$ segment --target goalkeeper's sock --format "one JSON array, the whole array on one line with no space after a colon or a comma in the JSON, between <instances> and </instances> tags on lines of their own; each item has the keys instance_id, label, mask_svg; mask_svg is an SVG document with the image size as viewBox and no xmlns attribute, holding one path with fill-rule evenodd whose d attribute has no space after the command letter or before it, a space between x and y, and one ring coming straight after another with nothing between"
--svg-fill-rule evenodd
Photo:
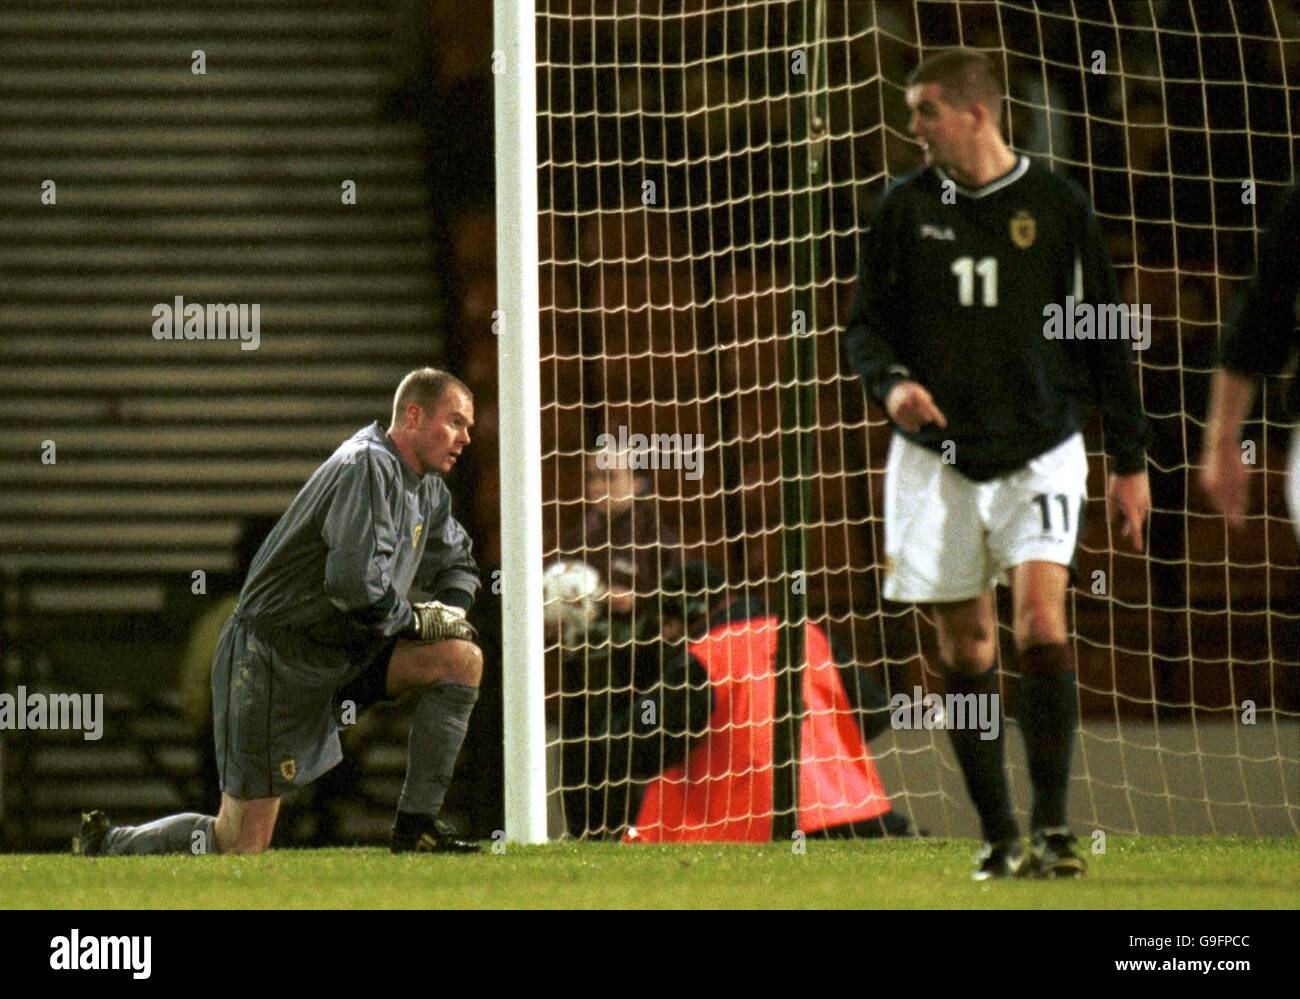
<instances>
[{"instance_id":1,"label":"goalkeeper's sock","mask_svg":"<svg viewBox=\"0 0 1300 999\"><path fill-rule=\"evenodd\" d=\"M217 852L214 832L216 817L194 813L183 813L162 818L140 826L120 826L112 828L105 834L99 855L149 855L187 853L201 854Z\"/></svg>"},{"instance_id":2,"label":"goalkeeper's sock","mask_svg":"<svg viewBox=\"0 0 1300 999\"><path fill-rule=\"evenodd\" d=\"M454 683L440 683L425 687L418 696L409 738L408 765L398 804L399 815L403 812L434 818L440 813L453 772L456 760L467 731L469 718L478 697L478 687Z\"/></svg>"},{"instance_id":3,"label":"goalkeeper's sock","mask_svg":"<svg viewBox=\"0 0 1300 999\"><path fill-rule=\"evenodd\" d=\"M1031 824L1033 830L1062 827L1067 824L1067 806L1073 735L1078 720L1077 681L1070 651L1065 644L1050 644L1022 650L1019 655L1022 672L1018 712L1034 794Z\"/></svg>"},{"instance_id":4,"label":"goalkeeper's sock","mask_svg":"<svg viewBox=\"0 0 1300 999\"><path fill-rule=\"evenodd\" d=\"M963 773L969 794L980 818L984 839L992 844L1019 837L1019 829L1013 814L1004 765L1003 730L999 697L996 738L985 738L990 732L982 732L974 725L949 729L950 740ZM996 667L974 676L952 672L946 667L949 693L962 696L972 694L985 699L998 693ZM990 717L979 710L974 716Z\"/></svg>"}]
</instances>

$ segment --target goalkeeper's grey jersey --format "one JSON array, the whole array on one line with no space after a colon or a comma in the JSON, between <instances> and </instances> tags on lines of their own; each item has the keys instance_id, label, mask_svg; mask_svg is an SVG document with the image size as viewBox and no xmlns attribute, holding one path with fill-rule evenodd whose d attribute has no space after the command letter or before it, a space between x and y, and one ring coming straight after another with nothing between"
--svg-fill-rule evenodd
<instances>
[{"instance_id":1,"label":"goalkeeper's grey jersey","mask_svg":"<svg viewBox=\"0 0 1300 999\"><path fill-rule=\"evenodd\" d=\"M480 583L467 534L451 513L451 496L438 474L416 475L404 461L378 421L349 438L312 474L258 551L242 591L238 613L258 626L294 631L315 642L356 648L402 633L413 626L414 614L407 596L413 584L448 603L468 608Z\"/></svg>"}]
</instances>

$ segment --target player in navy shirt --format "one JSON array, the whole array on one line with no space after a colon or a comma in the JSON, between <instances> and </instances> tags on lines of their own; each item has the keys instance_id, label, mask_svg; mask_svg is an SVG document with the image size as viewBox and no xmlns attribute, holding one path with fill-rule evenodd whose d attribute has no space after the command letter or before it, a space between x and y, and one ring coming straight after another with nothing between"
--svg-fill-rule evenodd
<instances>
[{"instance_id":1,"label":"player in navy shirt","mask_svg":"<svg viewBox=\"0 0 1300 999\"><path fill-rule=\"evenodd\" d=\"M863 246L857 297L845 334L848 360L896 428L887 467L885 598L932 605L949 693L994 697L997 692L995 583L1011 583L1015 641L1021 674L1019 713L1034 791L1031 855L1025 857L1007 789L1000 733L951 729L951 738L987 840L974 875L978 879L1018 875L1077 876L1086 869L1067 826L1066 806L1073 735L1078 715L1075 671L1066 629L1065 598L1086 499L1088 466L1081 431L1098 407L1112 472L1106 493L1123 514L1125 535L1139 551L1150 502L1144 455L1150 435L1132 372L1134 348L1148 344L1150 332L1119 306L1115 278L1090 202L1080 187L1011 151L999 132L1003 90L987 56L959 48L925 60L907 81L912 132L924 147L926 166L893 182L880 200Z\"/></svg>"}]
</instances>

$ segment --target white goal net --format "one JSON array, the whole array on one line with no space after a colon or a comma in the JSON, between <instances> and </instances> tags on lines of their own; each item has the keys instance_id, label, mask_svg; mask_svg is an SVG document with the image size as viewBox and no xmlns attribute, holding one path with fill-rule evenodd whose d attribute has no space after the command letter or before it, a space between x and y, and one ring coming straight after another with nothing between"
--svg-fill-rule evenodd
<instances>
[{"instance_id":1,"label":"white goal net","mask_svg":"<svg viewBox=\"0 0 1300 999\"><path fill-rule=\"evenodd\" d=\"M800 657L812 663L829 637L855 724L863 690L893 698L944 689L925 612L882 600L882 484L890 427L843 360L841 344L869 210L887 182L921 164L908 132L903 80L920 58L958 43L988 51L1008 79L1009 143L1077 180L1093 197L1127 301L1151 305L1153 342L1136 356L1144 403L1155 430L1150 469L1154 503L1147 553L1134 555L1104 515L1105 468L1096 425L1089 429L1090 505L1069 611L1081 710L1069 804L1076 833L1290 835L1300 831L1300 569L1282 492L1290 425L1279 384L1268 384L1246 434L1259 452L1248 528L1234 535L1198 493L1194 476L1217 342L1236 287L1252 272L1260 229L1294 171L1300 16L1288 2L1031 3L541 0L536 8L544 543L551 576L546 677L551 836L624 837L652 812L661 825L690 824L692 838L765 838L823 807L830 824L856 825L852 779L836 789L810 789L817 751L859 753L853 733L805 739L794 778L800 813L781 808L780 712L797 711L804 734L822 705L810 681L793 703L770 675L733 678L730 704L699 700L689 668L647 682L639 658L682 602L663 597L663 578L684 575L688 594L712 609L709 624L770 653L778 640L755 639L791 612L809 618ZM974 835L978 828L945 732L888 725L862 742L892 810L935 834ZM1017 676L1004 593L999 614L1010 783L1023 822L1030 792L1015 716ZM673 816L668 801L690 773L733 799Z\"/></svg>"}]
</instances>

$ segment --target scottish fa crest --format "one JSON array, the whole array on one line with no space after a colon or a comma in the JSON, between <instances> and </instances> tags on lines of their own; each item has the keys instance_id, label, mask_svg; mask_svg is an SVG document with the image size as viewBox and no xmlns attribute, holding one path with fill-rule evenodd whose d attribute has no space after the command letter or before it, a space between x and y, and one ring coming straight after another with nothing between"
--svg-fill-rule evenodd
<instances>
[{"instance_id":1,"label":"scottish fa crest","mask_svg":"<svg viewBox=\"0 0 1300 999\"><path fill-rule=\"evenodd\" d=\"M296 761L292 758L284 759L280 764L280 771L283 777L287 781L293 781L296 775Z\"/></svg>"},{"instance_id":2,"label":"scottish fa crest","mask_svg":"<svg viewBox=\"0 0 1300 999\"><path fill-rule=\"evenodd\" d=\"M1036 238L1036 220L1026 211L1020 211L1010 220L1010 235L1013 242L1020 249L1028 249L1034 242Z\"/></svg>"}]
</instances>

